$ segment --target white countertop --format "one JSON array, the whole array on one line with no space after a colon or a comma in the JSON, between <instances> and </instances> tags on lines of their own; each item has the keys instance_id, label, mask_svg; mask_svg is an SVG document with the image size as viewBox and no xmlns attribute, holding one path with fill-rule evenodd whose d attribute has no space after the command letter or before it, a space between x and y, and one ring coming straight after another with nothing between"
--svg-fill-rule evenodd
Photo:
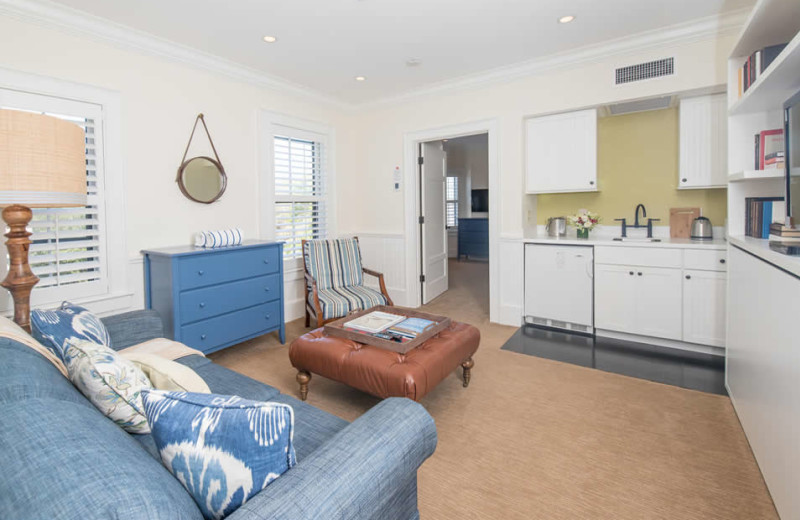
<instances>
[{"instance_id":1,"label":"white countertop","mask_svg":"<svg viewBox=\"0 0 800 520\"><path fill-rule=\"evenodd\" d=\"M731 245L737 246L746 251L766 261L795 275L800 277L800 256L794 256L786 255L770 249L768 240L742 236L730 236L728 239Z\"/></svg>"},{"instance_id":2,"label":"white countertop","mask_svg":"<svg viewBox=\"0 0 800 520\"><path fill-rule=\"evenodd\" d=\"M666 237L661 238L657 237L660 241L656 242L640 239L632 239L620 241L613 240L613 237L603 236L592 237L590 233L589 239L578 239L574 237L565 237L561 238L546 236L538 236L523 238L523 243L542 244L555 244L589 246L641 247L658 248L708 249L715 250L724 250L727 246L727 241L723 239L717 239L705 241L672 238Z\"/></svg>"}]
</instances>

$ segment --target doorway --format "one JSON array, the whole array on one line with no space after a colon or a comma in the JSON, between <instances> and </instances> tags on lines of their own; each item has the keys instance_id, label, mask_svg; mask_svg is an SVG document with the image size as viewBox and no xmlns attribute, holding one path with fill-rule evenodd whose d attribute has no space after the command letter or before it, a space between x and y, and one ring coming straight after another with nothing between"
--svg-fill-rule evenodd
<instances>
[{"instance_id":1,"label":"doorway","mask_svg":"<svg viewBox=\"0 0 800 520\"><path fill-rule=\"evenodd\" d=\"M420 292L422 304L428 304L437 299L479 308L488 319L490 309L489 184L489 137L487 131L475 134L422 142L418 146L418 200ZM455 300L442 296L453 286L460 296Z\"/></svg>"}]
</instances>

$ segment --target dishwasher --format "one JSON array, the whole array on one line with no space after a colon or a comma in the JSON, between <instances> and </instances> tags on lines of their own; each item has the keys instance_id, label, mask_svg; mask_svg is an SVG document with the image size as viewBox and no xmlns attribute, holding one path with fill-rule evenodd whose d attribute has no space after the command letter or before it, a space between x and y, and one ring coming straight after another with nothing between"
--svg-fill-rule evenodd
<instances>
[{"instance_id":1,"label":"dishwasher","mask_svg":"<svg viewBox=\"0 0 800 520\"><path fill-rule=\"evenodd\" d=\"M526 323L562 329L570 331L593 334L593 246L543 244L525 244L524 297L524 314Z\"/></svg>"}]
</instances>

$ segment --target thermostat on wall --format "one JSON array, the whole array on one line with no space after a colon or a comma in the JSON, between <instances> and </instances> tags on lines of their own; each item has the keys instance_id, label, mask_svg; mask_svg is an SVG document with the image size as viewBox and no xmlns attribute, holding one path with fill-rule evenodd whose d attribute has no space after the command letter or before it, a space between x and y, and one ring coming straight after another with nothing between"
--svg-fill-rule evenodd
<instances>
[{"instance_id":1,"label":"thermostat on wall","mask_svg":"<svg viewBox=\"0 0 800 520\"><path fill-rule=\"evenodd\" d=\"M395 166L392 176L393 188L395 192L400 191L401 181L401 171L399 166Z\"/></svg>"}]
</instances>

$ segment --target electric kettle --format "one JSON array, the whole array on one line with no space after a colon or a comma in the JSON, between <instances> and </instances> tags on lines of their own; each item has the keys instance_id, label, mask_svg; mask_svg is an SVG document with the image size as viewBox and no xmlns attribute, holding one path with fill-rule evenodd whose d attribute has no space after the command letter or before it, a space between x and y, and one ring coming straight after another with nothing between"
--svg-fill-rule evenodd
<instances>
[{"instance_id":1,"label":"electric kettle","mask_svg":"<svg viewBox=\"0 0 800 520\"><path fill-rule=\"evenodd\" d=\"M691 234L690 236L692 240L713 240L713 231L711 222L708 218L700 216L694 219L691 229Z\"/></svg>"},{"instance_id":2,"label":"electric kettle","mask_svg":"<svg viewBox=\"0 0 800 520\"><path fill-rule=\"evenodd\" d=\"M552 217L547 219L546 229L548 236L553 237L566 237L566 217Z\"/></svg>"}]
</instances>

